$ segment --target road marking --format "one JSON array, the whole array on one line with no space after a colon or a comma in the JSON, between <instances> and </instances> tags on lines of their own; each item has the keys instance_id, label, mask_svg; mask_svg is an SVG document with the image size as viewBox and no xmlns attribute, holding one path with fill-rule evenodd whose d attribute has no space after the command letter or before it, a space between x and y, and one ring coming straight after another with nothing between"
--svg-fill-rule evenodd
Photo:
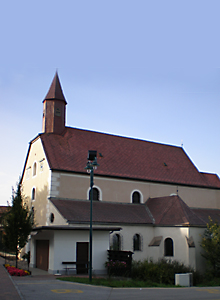
<instances>
[{"instance_id":1,"label":"road marking","mask_svg":"<svg viewBox=\"0 0 220 300\"><path fill-rule=\"evenodd\" d=\"M52 292L60 294L65 293L83 293L83 291L82 290L72 289L54 289L56 290L51 290Z\"/></svg>"},{"instance_id":2,"label":"road marking","mask_svg":"<svg viewBox=\"0 0 220 300\"><path fill-rule=\"evenodd\" d=\"M209 293L216 294L220 293L220 290L216 289L197 289L197 291L204 291Z\"/></svg>"}]
</instances>

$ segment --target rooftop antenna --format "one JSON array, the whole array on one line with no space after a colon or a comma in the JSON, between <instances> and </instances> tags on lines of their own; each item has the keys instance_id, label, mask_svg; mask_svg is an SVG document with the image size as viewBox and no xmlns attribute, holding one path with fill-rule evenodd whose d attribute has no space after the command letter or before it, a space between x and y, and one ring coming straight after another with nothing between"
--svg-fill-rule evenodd
<instances>
[{"instance_id":1,"label":"rooftop antenna","mask_svg":"<svg viewBox=\"0 0 220 300\"><path fill-rule=\"evenodd\" d=\"M183 149L183 140L181 140L181 146Z\"/></svg>"}]
</instances>

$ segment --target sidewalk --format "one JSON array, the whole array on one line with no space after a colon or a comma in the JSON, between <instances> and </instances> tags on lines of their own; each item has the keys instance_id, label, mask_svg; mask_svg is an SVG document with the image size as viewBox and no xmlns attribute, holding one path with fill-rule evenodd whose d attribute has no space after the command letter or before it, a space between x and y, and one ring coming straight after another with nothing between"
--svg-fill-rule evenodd
<instances>
[{"instance_id":1,"label":"sidewalk","mask_svg":"<svg viewBox=\"0 0 220 300\"><path fill-rule=\"evenodd\" d=\"M3 265L4 263L4 259L0 257L0 294L0 298L3 300L20 300L22 299L19 294L10 276L7 271L4 267Z\"/></svg>"}]
</instances>

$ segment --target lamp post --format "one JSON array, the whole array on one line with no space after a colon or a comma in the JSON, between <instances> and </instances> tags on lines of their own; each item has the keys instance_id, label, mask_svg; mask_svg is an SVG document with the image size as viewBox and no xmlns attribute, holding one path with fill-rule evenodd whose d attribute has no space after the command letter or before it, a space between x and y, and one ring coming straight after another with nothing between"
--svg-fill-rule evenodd
<instances>
[{"instance_id":1,"label":"lamp post","mask_svg":"<svg viewBox=\"0 0 220 300\"><path fill-rule=\"evenodd\" d=\"M92 280L92 211L93 193L93 186L94 182L93 181L94 173L94 169L96 169L98 165L97 160L97 151L93 150L90 150L88 151L87 164L85 168L90 175L90 193L89 191L90 199L90 241L89 262L89 277L90 283Z\"/></svg>"}]
</instances>

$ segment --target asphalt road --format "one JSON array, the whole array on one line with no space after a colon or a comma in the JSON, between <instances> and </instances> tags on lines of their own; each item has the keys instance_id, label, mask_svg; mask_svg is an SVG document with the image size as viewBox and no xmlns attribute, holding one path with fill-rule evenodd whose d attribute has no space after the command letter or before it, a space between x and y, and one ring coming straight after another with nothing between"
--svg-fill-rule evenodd
<instances>
[{"instance_id":1,"label":"asphalt road","mask_svg":"<svg viewBox=\"0 0 220 300\"><path fill-rule=\"evenodd\" d=\"M66 299L83 300L89 300L93 299L98 300L122 300L137 299L144 300L148 299L153 300L160 299L167 300L165 299L174 300L197 300L195 299L204 300L220 299L220 287L196 288L198 287L184 288L112 288L93 286L66 282L55 279L35 279L28 277L22 278L13 279L15 285L18 290L22 300L62 300Z\"/></svg>"}]
</instances>

